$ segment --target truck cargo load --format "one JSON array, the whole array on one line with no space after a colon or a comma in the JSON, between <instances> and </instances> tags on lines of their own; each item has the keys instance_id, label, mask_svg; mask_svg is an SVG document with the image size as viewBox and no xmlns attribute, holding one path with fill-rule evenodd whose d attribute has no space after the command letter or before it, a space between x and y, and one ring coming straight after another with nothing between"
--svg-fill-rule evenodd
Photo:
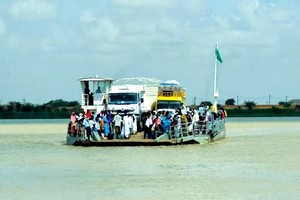
<instances>
[{"instance_id":1,"label":"truck cargo load","mask_svg":"<svg viewBox=\"0 0 300 200\"><path fill-rule=\"evenodd\" d=\"M179 82L175 80L170 80L160 84L158 90L158 95L156 103L156 110L158 111L162 111L162 110L174 112L179 109L180 109L182 103L185 103L185 90Z\"/></svg>"}]
</instances>

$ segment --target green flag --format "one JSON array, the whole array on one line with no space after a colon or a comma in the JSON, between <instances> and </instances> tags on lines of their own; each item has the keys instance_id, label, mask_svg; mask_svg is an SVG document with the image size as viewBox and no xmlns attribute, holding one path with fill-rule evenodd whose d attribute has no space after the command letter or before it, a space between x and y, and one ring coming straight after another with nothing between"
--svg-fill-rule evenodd
<instances>
[{"instance_id":1,"label":"green flag","mask_svg":"<svg viewBox=\"0 0 300 200\"><path fill-rule=\"evenodd\" d=\"M218 49L217 44L215 48L215 54L217 59L221 64L223 62L220 54Z\"/></svg>"}]
</instances>

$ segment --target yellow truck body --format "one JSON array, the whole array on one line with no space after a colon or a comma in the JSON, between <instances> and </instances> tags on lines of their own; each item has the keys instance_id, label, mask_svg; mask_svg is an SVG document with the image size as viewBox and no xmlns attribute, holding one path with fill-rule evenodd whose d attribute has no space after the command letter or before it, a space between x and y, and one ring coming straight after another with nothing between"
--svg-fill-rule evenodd
<instances>
[{"instance_id":1,"label":"yellow truck body","mask_svg":"<svg viewBox=\"0 0 300 200\"><path fill-rule=\"evenodd\" d=\"M159 111L163 111L162 110L175 112L176 110L180 109L181 105L181 103L185 103L185 89L180 85L178 81L166 81L168 82L161 83L158 89L158 95L155 107L155 110Z\"/></svg>"}]
</instances>

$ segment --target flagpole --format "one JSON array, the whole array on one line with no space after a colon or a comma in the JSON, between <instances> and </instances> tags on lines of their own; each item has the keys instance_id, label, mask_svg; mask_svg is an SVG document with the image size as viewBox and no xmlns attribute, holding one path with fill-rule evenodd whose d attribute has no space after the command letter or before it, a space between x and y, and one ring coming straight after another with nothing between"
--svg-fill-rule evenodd
<instances>
[{"instance_id":1,"label":"flagpole","mask_svg":"<svg viewBox=\"0 0 300 200\"><path fill-rule=\"evenodd\" d=\"M216 56L215 57L215 66L214 81L214 106L216 110L217 108L217 101L219 94L218 96L217 81L217 74L218 60ZM218 44L216 44L215 51L217 50L218 46Z\"/></svg>"}]
</instances>

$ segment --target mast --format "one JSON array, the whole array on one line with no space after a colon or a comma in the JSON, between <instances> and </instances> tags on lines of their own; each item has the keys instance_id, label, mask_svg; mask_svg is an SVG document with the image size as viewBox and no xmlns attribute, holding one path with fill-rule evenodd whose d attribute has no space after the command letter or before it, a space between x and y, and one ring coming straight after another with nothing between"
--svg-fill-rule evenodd
<instances>
[{"instance_id":1,"label":"mast","mask_svg":"<svg viewBox=\"0 0 300 200\"><path fill-rule=\"evenodd\" d=\"M214 106L216 110L217 108L217 102L219 94L218 95L217 82L217 73L218 61L217 54L218 48L218 44L216 44L215 49L215 64L214 79L214 93L213 91L214 95Z\"/></svg>"}]
</instances>

